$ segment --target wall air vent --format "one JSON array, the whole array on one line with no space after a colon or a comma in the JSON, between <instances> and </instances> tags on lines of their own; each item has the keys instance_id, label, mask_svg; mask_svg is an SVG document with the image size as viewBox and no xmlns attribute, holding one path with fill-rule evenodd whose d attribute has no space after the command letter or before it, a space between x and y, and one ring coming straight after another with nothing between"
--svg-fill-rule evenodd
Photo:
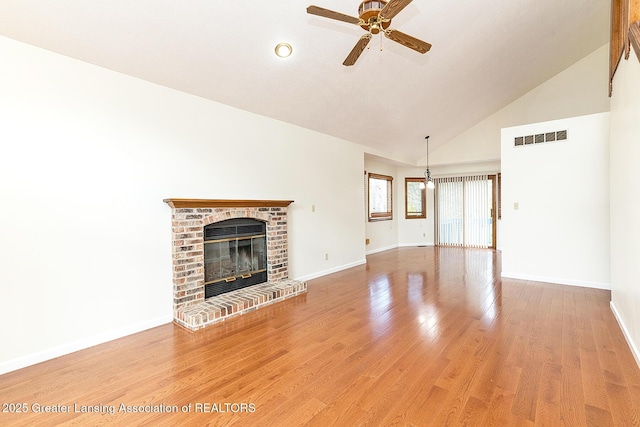
<instances>
[{"instance_id":1,"label":"wall air vent","mask_svg":"<svg viewBox=\"0 0 640 427\"><path fill-rule=\"evenodd\" d=\"M562 130L560 131L543 133L539 134L514 137L514 146L520 146L538 144L547 142L562 141L567 140L567 130Z\"/></svg>"}]
</instances>

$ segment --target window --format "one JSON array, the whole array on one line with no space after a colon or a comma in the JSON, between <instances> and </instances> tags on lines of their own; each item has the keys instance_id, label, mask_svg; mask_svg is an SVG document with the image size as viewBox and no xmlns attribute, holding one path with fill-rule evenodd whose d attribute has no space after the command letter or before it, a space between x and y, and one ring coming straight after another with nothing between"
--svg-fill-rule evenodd
<instances>
[{"instance_id":1,"label":"window","mask_svg":"<svg viewBox=\"0 0 640 427\"><path fill-rule=\"evenodd\" d=\"M421 218L426 218L426 195L425 178L405 178L405 215L406 219Z\"/></svg>"},{"instance_id":2,"label":"window","mask_svg":"<svg viewBox=\"0 0 640 427\"><path fill-rule=\"evenodd\" d=\"M492 214L494 195L494 184L492 179L485 174L480 176L473 176L442 178L436 179L436 204L435 211L436 221L435 234L436 245L486 248L495 246L495 222Z\"/></svg>"},{"instance_id":3,"label":"window","mask_svg":"<svg viewBox=\"0 0 640 427\"><path fill-rule=\"evenodd\" d=\"M388 220L392 220L392 177L384 175L369 173L368 178L368 201L368 217L369 221Z\"/></svg>"}]
</instances>

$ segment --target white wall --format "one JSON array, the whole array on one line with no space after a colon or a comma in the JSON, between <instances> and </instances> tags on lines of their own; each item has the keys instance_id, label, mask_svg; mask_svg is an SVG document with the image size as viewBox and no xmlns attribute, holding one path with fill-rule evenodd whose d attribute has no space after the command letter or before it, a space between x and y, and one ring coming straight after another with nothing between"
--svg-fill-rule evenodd
<instances>
[{"instance_id":1,"label":"white wall","mask_svg":"<svg viewBox=\"0 0 640 427\"><path fill-rule=\"evenodd\" d=\"M0 295L0 343L0 373L171 321L172 317L170 210L162 198L261 199L294 199L290 209L289 269L292 278L307 278L365 262L364 196L362 191L363 147L152 84L0 37L0 149Z\"/></svg>"},{"instance_id":2,"label":"white wall","mask_svg":"<svg viewBox=\"0 0 640 427\"><path fill-rule=\"evenodd\" d=\"M609 255L609 113L591 115L502 129L502 276L557 283L602 288L610 288ZM514 137L567 129L569 140L514 147Z\"/></svg>"},{"instance_id":3,"label":"white wall","mask_svg":"<svg viewBox=\"0 0 640 427\"><path fill-rule=\"evenodd\" d=\"M365 234L370 243L366 247L366 253L374 253L397 247L398 245L398 223L400 216L404 217L403 205L398 204L399 199L398 194L402 189L397 174L398 167L392 164L365 157L364 171L366 172L362 177L362 190L364 195L367 190L367 179L368 173L374 173L393 177L392 198L393 196L393 219L391 220L369 222L366 211L361 219L365 224Z\"/></svg>"},{"instance_id":4,"label":"white wall","mask_svg":"<svg viewBox=\"0 0 640 427\"><path fill-rule=\"evenodd\" d=\"M608 45L605 45L541 85L521 97L449 142L434 150L430 157L431 165L492 161L500 158L500 148L501 128L609 111L609 101L606 82L608 78Z\"/></svg>"},{"instance_id":5,"label":"white wall","mask_svg":"<svg viewBox=\"0 0 640 427\"><path fill-rule=\"evenodd\" d=\"M373 253L401 246L434 245L434 191L427 189L427 219L405 219L405 206L404 181L406 177L420 178L424 177L424 167L412 167L400 165L393 161L387 162L365 156L365 169L370 172L385 174L394 177L393 195L394 205L394 221L367 222L366 233L371 242L367 247L367 253ZM458 176L478 174L495 174L500 171L500 161L452 165L441 165L430 168L433 177ZM498 226L498 249L500 249L500 220Z\"/></svg>"},{"instance_id":6,"label":"white wall","mask_svg":"<svg viewBox=\"0 0 640 427\"><path fill-rule=\"evenodd\" d=\"M365 214L364 220L366 224L366 237L371 241L366 247L367 254L374 253L402 246L433 245L434 240L433 215L434 202L433 191L427 190L427 219L405 219L405 177L416 177L420 178L424 176L424 168L402 166L392 162L387 162L371 158L370 156L365 156L365 171L373 173L393 176L393 220L368 222ZM362 186L366 185L366 176Z\"/></svg>"},{"instance_id":7,"label":"white wall","mask_svg":"<svg viewBox=\"0 0 640 427\"><path fill-rule=\"evenodd\" d=\"M465 132L453 140L430 152L430 163L433 177L458 176L479 173L495 173L500 171L501 141L501 128L510 126L608 111L609 101L606 85L601 84L608 79L608 45L602 47ZM404 176L422 176L424 169L400 165L396 162L377 161L369 156L366 160L365 169L394 176L394 222L385 221L367 224L366 233L371 242L365 250L370 253L398 246L433 243L433 208L428 208L428 220L404 220ZM502 248L502 221L497 222L497 248ZM425 234L424 243L419 237Z\"/></svg>"},{"instance_id":8,"label":"white wall","mask_svg":"<svg viewBox=\"0 0 640 427\"><path fill-rule=\"evenodd\" d=\"M615 75L611 103L610 165L611 175L610 181L611 215L611 271L612 305L638 363L640 364L640 289L639 283L640 273L640 248L637 244L640 240L640 200L638 196L638 167L640 160L640 64L633 51L628 61L622 60Z\"/></svg>"},{"instance_id":9,"label":"white wall","mask_svg":"<svg viewBox=\"0 0 640 427\"><path fill-rule=\"evenodd\" d=\"M399 189L397 198L399 207L398 238L399 246L434 245L434 191L426 188L426 206L427 214L425 219L407 219L405 211L405 178L424 178L424 168L400 168L398 171L398 185Z\"/></svg>"}]
</instances>

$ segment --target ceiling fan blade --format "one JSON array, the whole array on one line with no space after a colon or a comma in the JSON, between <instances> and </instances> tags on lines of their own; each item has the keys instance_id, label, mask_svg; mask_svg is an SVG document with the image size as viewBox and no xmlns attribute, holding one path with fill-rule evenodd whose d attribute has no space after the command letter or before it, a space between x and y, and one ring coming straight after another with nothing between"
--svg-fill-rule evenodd
<instances>
[{"instance_id":1,"label":"ceiling fan blade","mask_svg":"<svg viewBox=\"0 0 640 427\"><path fill-rule=\"evenodd\" d=\"M368 44L371 38L371 34L366 34L361 37L347 57L343 63L346 66L353 66L361 54Z\"/></svg>"},{"instance_id":2,"label":"ceiling fan blade","mask_svg":"<svg viewBox=\"0 0 640 427\"><path fill-rule=\"evenodd\" d=\"M319 16L337 20L357 25L360 24L360 19L358 18L316 6L310 5L307 9L307 13Z\"/></svg>"},{"instance_id":3,"label":"ceiling fan blade","mask_svg":"<svg viewBox=\"0 0 640 427\"><path fill-rule=\"evenodd\" d=\"M399 12L403 10L412 0L390 0L384 7L378 15L384 20L389 20L396 16Z\"/></svg>"},{"instance_id":4,"label":"ceiling fan blade","mask_svg":"<svg viewBox=\"0 0 640 427\"><path fill-rule=\"evenodd\" d=\"M423 54L430 50L431 44L418 39L394 29L388 29L384 32L386 37L394 41L418 52Z\"/></svg>"}]
</instances>

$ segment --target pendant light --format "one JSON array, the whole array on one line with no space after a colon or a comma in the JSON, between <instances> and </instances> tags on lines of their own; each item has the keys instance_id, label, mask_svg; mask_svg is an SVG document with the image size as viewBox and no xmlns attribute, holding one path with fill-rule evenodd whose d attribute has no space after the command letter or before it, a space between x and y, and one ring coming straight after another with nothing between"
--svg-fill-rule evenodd
<instances>
[{"instance_id":1,"label":"pendant light","mask_svg":"<svg viewBox=\"0 0 640 427\"><path fill-rule=\"evenodd\" d=\"M426 142L426 165L427 163L426 169L424 173L426 185L426 188L430 189L434 189L435 185L432 179L429 167L429 136L425 136Z\"/></svg>"}]
</instances>

